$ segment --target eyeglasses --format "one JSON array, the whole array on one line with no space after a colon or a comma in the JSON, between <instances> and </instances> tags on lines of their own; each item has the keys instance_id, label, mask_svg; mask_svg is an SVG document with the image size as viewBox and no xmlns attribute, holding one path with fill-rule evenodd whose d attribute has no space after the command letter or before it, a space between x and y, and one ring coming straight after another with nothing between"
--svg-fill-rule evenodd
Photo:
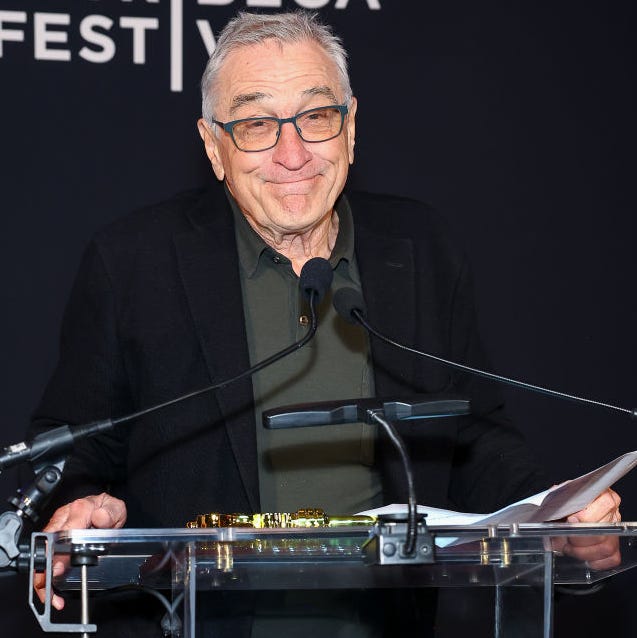
<instances>
[{"instance_id":1,"label":"eyeglasses","mask_svg":"<svg viewBox=\"0 0 637 638\"><path fill-rule=\"evenodd\" d=\"M344 118L348 111L347 105L331 105L307 110L289 118L259 117L240 119L224 123L211 119L212 123L220 126L229 134L238 149L245 152L255 152L267 150L274 147L279 139L282 125L286 123L292 123L301 139L310 143L327 141L340 135L343 127Z\"/></svg>"}]
</instances>

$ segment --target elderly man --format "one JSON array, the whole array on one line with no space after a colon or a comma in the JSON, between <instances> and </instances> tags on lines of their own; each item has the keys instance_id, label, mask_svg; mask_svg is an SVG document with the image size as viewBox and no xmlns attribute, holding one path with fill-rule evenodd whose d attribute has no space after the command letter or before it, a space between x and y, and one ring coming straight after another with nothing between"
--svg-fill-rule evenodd
<instances>
[{"instance_id":1,"label":"elderly man","mask_svg":"<svg viewBox=\"0 0 637 638\"><path fill-rule=\"evenodd\" d=\"M485 366L477 335L466 263L450 239L442 219L426 206L402 198L342 192L354 157L356 102L349 84L345 53L338 38L312 16L299 14L240 15L226 26L202 78L203 114L197 125L213 170L222 185L188 193L131 215L96 235L85 255L64 321L60 362L39 407L34 428L124 414L235 375L297 339L306 331L306 307L298 292L298 275L306 261L317 256L330 260L336 288L350 285L364 293L370 317L394 337L471 365ZM402 428L414 460L420 502L471 511L490 511L547 486L518 434L505 420L496 390L489 385L409 357L368 339L361 329L338 318L328 297L320 306L320 329L312 345L249 379L159 412L110 434L86 441L70 462L62 494L67 503L55 511L46 529L123 526L127 517L131 526L180 526L201 511L288 511L316 505L332 513L349 513L404 498L401 471L384 438L365 424L270 432L259 427L261 412L269 407L302 401L449 391L472 397L473 416ZM309 606L278 596L261 598L234 616L223 603L211 612L234 635L272 636L286 626L305 634L368 636L381 631L383 618L365 618L359 608L330 596ZM563 548L601 568L617 563L615 545L599 538ZM609 490L571 520L612 521L619 519L619 497ZM61 609L64 600L55 595L54 605Z\"/></svg>"}]
</instances>

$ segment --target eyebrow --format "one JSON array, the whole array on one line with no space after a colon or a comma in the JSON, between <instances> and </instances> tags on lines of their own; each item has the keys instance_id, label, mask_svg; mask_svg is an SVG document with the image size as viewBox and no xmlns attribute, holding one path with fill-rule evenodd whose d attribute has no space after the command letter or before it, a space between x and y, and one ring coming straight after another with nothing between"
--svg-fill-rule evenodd
<instances>
[{"instance_id":1,"label":"eyebrow","mask_svg":"<svg viewBox=\"0 0 637 638\"><path fill-rule=\"evenodd\" d=\"M312 87L303 91L302 95L308 95L313 96L315 95L320 96L324 96L330 99L335 103L337 103L337 99L335 94L333 90L327 85L319 86Z\"/></svg>"},{"instance_id":2,"label":"eyebrow","mask_svg":"<svg viewBox=\"0 0 637 638\"><path fill-rule=\"evenodd\" d=\"M230 109L230 115L232 115L242 106L258 101L268 98L271 98L272 96L266 93L260 92L254 92L252 93L244 94L240 94L234 97L233 97Z\"/></svg>"},{"instance_id":3,"label":"eyebrow","mask_svg":"<svg viewBox=\"0 0 637 638\"><path fill-rule=\"evenodd\" d=\"M272 95L262 92L252 92L254 93L240 94L232 98L232 100L229 114L232 115L243 106L269 98L272 98ZM337 103L337 99L333 90L328 85L323 85L321 86L315 86L302 91L302 96L324 96L330 99L333 103Z\"/></svg>"}]
</instances>

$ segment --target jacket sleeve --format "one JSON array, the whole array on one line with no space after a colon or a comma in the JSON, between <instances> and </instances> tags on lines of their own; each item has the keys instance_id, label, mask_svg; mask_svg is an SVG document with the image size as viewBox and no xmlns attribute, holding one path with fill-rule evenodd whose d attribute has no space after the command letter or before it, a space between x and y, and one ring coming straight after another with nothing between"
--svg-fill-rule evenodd
<instances>
[{"instance_id":1,"label":"jacket sleeve","mask_svg":"<svg viewBox=\"0 0 637 638\"><path fill-rule=\"evenodd\" d=\"M121 359L117 333L117 311L111 282L97 244L93 241L85 251L63 319L58 363L32 419L30 434L34 435L48 428L64 424L75 425L124 414L132 410L125 370ZM107 433L80 441L66 465L62 482L53 499L52 508L76 498L105 490L114 482L123 480L125 471L126 431L124 426Z\"/></svg>"}]
</instances>

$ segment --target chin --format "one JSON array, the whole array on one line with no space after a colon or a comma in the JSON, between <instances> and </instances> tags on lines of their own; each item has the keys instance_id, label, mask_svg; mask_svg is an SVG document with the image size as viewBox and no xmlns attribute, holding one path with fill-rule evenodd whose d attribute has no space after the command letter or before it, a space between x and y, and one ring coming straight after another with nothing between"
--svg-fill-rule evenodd
<instances>
[{"instance_id":1,"label":"chin","mask_svg":"<svg viewBox=\"0 0 637 638\"><path fill-rule=\"evenodd\" d=\"M296 194L287 196L277 201L277 208L284 218L304 218L308 221L314 219L317 221L322 218L324 212L313 196Z\"/></svg>"}]
</instances>

